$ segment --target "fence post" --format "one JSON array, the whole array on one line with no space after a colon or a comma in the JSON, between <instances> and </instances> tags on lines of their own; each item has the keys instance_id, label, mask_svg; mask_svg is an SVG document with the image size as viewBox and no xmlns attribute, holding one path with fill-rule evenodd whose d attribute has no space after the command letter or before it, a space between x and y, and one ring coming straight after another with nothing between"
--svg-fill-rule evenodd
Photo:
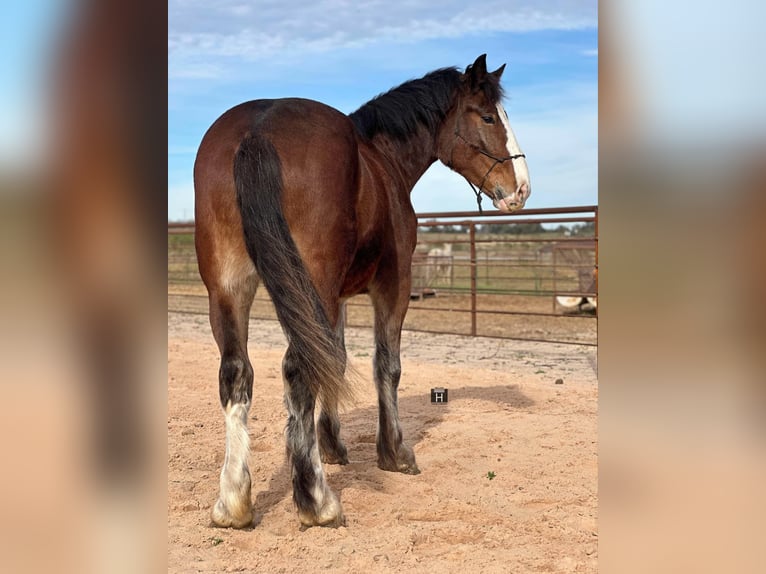
<instances>
[{"instance_id":1,"label":"fence post","mask_svg":"<svg viewBox=\"0 0 766 574\"><path fill-rule=\"evenodd\" d=\"M552 304L552 313L556 314L556 307L557 285L557 253L556 242L553 242L552 245L552 275L553 297L551 298Z\"/></svg>"},{"instance_id":2,"label":"fence post","mask_svg":"<svg viewBox=\"0 0 766 574\"><path fill-rule=\"evenodd\" d=\"M598 215L598 206L594 206L594 213L595 218L594 227L595 253L595 291L597 298L599 293L598 286L598 257L599 249L598 224L599 220ZM598 318L598 305L595 310L595 313Z\"/></svg>"},{"instance_id":3,"label":"fence post","mask_svg":"<svg viewBox=\"0 0 766 574\"><path fill-rule=\"evenodd\" d=\"M454 289L455 274L454 265L454 255L450 255L450 274L449 285L450 291ZM454 238L453 241L452 245L454 248Z\"/></svg>"},{"instance_id":4,"label":"fence post","mask_svg":"<svg viewBox=\"0 0 766 574\"><path fill-rule=\"evenodd\" d=\"M470 278L471 300L471 335L476 337L477 331L477 281L477 263L476 254L475 231L475 224L472 220L469 225L470 241Z\"/></svg>"}]
</instances>

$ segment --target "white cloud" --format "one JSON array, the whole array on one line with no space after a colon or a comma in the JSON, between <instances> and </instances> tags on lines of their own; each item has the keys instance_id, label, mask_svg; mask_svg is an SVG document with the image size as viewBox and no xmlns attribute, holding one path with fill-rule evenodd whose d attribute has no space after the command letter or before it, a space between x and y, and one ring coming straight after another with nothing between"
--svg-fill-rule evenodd
<instances>
[{"instance_id":1,"label":"white cloud","mask_svg":"<svg viewBox=\"0 0 766 574\"><path fill-rule=\"evenodd\" d=\"M427 39L452 38L498 32L526 32L544 30L571 30L597 27L597 3L591 0L578 2L555 0L509 2L505 0L475 0L468 8L463 0L443 0L436 5L430 0L413 0L393 11L389 2L377 0L354 2L346 0L303 0L292 2L288 10L282 1L261 1L252 9L235 0L202 1L196 0L170 0L169 5L169 23L168 48L171 65L174 60L182 61L200 55L259 60L281 53L322 53L330 50L355 48L385 41L409 43Z\"/></svg>"},{"instance_id":2,"label":"white cloud","mask_svg":"<svg viewBox=\"0 0 766 574\"><path fill-rule=\"evenodd\" d=\"M211 63L202 63L186 62L182 63L176 62L170 62L168 70L168 77L171 79L210 79L219 77L222 73L221 67Z\"/></svg>"}]
</instances>

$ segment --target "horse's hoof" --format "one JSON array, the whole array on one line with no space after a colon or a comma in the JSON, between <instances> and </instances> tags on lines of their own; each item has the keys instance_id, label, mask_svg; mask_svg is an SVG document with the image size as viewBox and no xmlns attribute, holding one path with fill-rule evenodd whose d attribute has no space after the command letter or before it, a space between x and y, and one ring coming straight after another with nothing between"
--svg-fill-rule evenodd
<instances>
[{"instance_id":1,"label":"horse's hoof","mask_svg":"<svg viewBox=\"0 0 766 574\"><path fill-rule=\"evenodd\" d=\"M413 475L417 475L421 473L420 469L417 466L414 462L411 464L403 464L398 466L398 471L404 474Z\"/></svg>"},{"instance_id":2,"label":"horse's hoof","mask_svg":"<svg viewBox=\"0 0 766 574\"><path fill-rule=\"evenodd\" d=\"M399 449L394 459L387 457L383 457L379 455L378 463L378 467L384 470L392 472L399 472L404 474L413 475L421 474L416 463L414 453L410 447L402 444Z\"/></svg>"},{"instance_id":3,"label":"horse's hoof","mask_svg":"<svg viewBox=\"0 0 766 574\"><path fill-rule=\"evenodd\" d=\"M328 491L325 495L324 501L318 511L304 510L299 510L299 517L301 524L301 530L305 530L311 527L316 526L336 528L346 525L346 519L339 501L333 493Z\"/></svg>"},{"instance_id":4,"label":"horse's hoof","mask_svg":"<svg viewBox=\"0 0 766 574\"><path fill-rule=\"evenodd\" d=\"M241 529L251 527L254 517L252 509L249 504L243 506L239 508L234 512L227 508L221 499L219 498L213 507L211 514L211 518L214 525L219 527Z\"/></svg>"},{"instance_id":5,"label":"horse's hoof","mask_svg":"<svg viewBox=\"0 0 766 574\"><path fill-rule=\"evenodd\" d=\"M321 461L326 464L332 464L345 465L349 464L349 460L347 456L339 456L334 454L332 455L321 455Z\"/></svg>"},{"instance_id":6,"label":"horse's hoof","mask_svg":"<svg viewBox=\"0 0 766 574\"><path fill-rule=\"evenodd\" d=\"M344 444L337 438L332 440L326 439L320 436L319 447L320 457L322 462L328 464L336 464L345 465L349 464L347 450Z\"/></svg>"},{"instance_id":7,"label":"horse's hoof","mask_svg":"<svg viewBox=\"0 0 766 574\"><path fill-rule=\"evenodd\" d=\"M378 461L378 467L382 470L392 472L397 472L410 475L417 475L421 472L413 460L411 463L390 463L386 461Z\"/></svg>"},{"instance_id":8,"label":"horse's hoof","mask_svg":"<svg viewBox=\"0 0 766 574\"><path fill-rule=\"evenodd\" d=\"M320 449L321 451L320 457L322 462L326 464L334 464L345 465L349 464L349 461L345 447L342 447L342 451L341 448L334 452L327 452Z\"/></svg>"},{"instance_id":9,"label":"horse's hoof","mask_svg":"<svg viewBox=\"0 0 766 574\"><path fill-rule=\"evenodd\" d=\"M346 526L346 516L342 514L336 517L327 522L322 523L313 521L303 516L300 517L301 523L300 530L303 531L307 530L309 528L317 526L328 528L337 528Z\"/></svg>"}]
</instances>

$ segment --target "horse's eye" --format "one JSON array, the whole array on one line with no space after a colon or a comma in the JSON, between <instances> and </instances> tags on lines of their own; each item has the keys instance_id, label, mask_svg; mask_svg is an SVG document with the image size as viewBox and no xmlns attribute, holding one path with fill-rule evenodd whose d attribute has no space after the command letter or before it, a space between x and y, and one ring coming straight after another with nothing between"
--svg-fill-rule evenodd
<instances>
[{"instance_id":1,"label":"horse's eye","mask_svg":"<svg viewBox=\"0 0 766 574\"><path fill-rule=\"evenodd\" d=\"M482 120L486 123L489 124L493 124L496 122L495 121L493 116L485 115L486 116L482 116Z\"/></svg>"}]
</instances>

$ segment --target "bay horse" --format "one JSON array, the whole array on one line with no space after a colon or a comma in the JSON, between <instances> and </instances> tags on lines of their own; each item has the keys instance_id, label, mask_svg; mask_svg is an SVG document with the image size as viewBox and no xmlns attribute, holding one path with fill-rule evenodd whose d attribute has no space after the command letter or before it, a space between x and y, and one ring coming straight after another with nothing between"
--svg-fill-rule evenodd
<instances>
[{"instance_id":1,"label":"bay horse","mask_svg":"<svg viewBox=\"0 0 766 574\"><path fill-rule=\"evenodd\" d=\"M209 292L210 324L220 352L219 397L225 414L226 452L220 479L220 495L211 512L215 526L242 528L252 524L247 415L251 403L254 373L247 352L249 311L259 282L263 280L289 344L282 363L287 414L286 441L295 504L302 527L343 525L345 520L339 499L327 485L322 463L348 464L347 450L340 438L339 406L349 396L343 328L346 299L367 292L373 303L375 346L373 368L378 397L377 465L383 470L412 474L420 473L411 448L403 443L396 399L400 376L400 335L410 296L412 255L416 244L417 219L409 195L421 175L437 159L466 178L478 194L487 194L499 210L507 212L522 208L530 192L528 169L503 107L500 81L505 65L490 74L483 54L462 72L455 67L439 69L378 96L348 115L316 101L293 98L249 101L227 111L213 123L202 140L194 165L196 246L200 274ZM321 409L315 424L316 403Z\"/></svg>"}]
</instances>

